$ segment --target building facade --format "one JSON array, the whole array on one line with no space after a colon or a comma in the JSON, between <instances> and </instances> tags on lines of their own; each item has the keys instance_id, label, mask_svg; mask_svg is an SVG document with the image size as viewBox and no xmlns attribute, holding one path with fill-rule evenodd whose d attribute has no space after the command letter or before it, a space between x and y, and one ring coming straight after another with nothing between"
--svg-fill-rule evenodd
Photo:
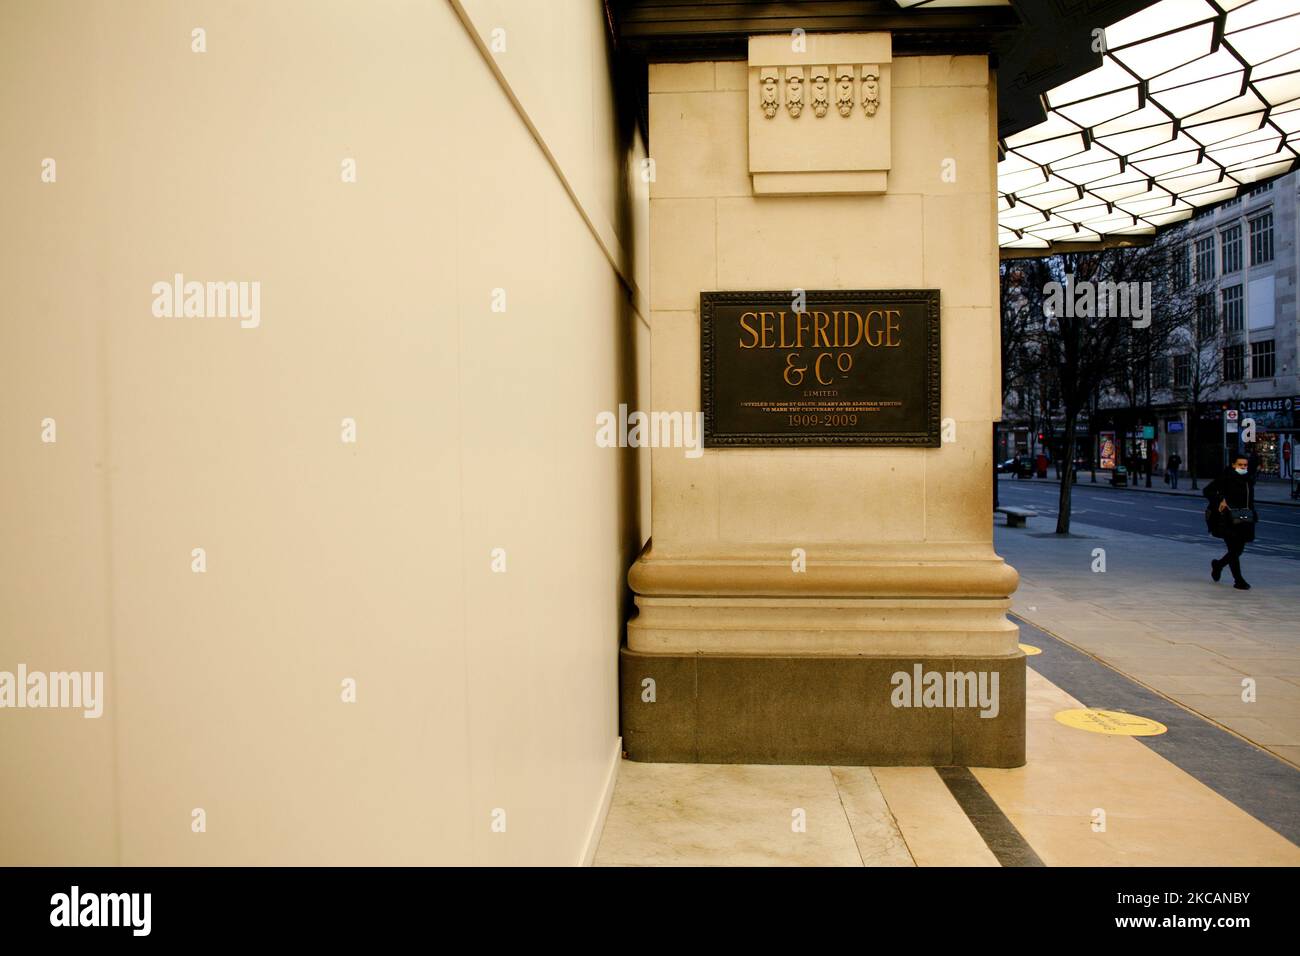
<instances>
[{"instance_id":1,"label":"building facade","mask_svg":"<svg viewBox=\"0 0 1300 956\"><path fill-rule=\"evenodd\" d=\"M1183 471L1209 477L1239 450L1257 456L1260 474L1289 479L1294 471L1300 425L1300 325L1297 321L1297 277L1300 272L1300 173L1292 172L1243 192L1239 197L1204 210L1175 228L1170 238L1172 273L1167 301L1153 303L1158 320L1162 309L1187 317L1173 320L1177 327L1162 334L1165 344L1151 362L1138 393L1148 392L1150 401L1134 408L1131 395L1114 386L1098 390L1091 414L1078 425L1076 439L1078 465L1109 470L1119 463L1142 475L1149 470L1159 477L1175 454ZM1032 378L1009 387L994 446L999 461L1019 455L1034 459L1041 453L1055 463L1064 444L1058 403L1049 386ZM1025 306L1023 293L1012 286L1002 307L1013 310Z\"/></svg>"},{"instance_id":2,"label":"building facade","mask_svg":"<svg viewBox=\"0 0 1300 956\"><path fill-rule=\"evenodd\" d=\"M0 164L0 279L10 306L0 327L0 441L4 448L0 672L99 674L106 689L95 719L38 703L0 719L6 781L0 792L0 863L110 865L546 864L591 862L622 760L1009 767L1026 761L1026 656L1009 611L1019 575L994 550L989 436L1000 413L999 249L1060 231L1042 149L1043 95L1098 68L1097 31L1146 5L1134 0L1071 3L706 0L466 0L370 5L300 0L244 5L16 0L0 5ZM806 295L851 295L879 306L924 292L915 363L870 380L846 346L811 357L787 350L757 389L733 400L780 417L836 397L785 376L804 361L876 384L906 380L915 390L861 400L862 418L918 409L934 426L923 442L874 426L879 443L763 441L672 446L602 438L602 421L649 410L707 421L704 296L788 293L806 317ZM1227 352L1243 401L1296 403L1294 177L1188 226L1208 302L1240 325ZM1116 47L1144 38L1149 17L1116 32ZM1167 417L1184 415L1171 370ZM1001 688L977 708L963 687ZM159 287L186 301L158 309Z\"/></svg>"},{"instance_id":3,"label":"building facade","mask_svg":"<svg viewBox=\"0 0 1300 956\"><path fill-rule=\"evenodd\" d=\"M1296 240L1300 173L1293 172L1244 192L1241 196L1197 215L1181 227L1175 255L1175 285L1194 297L1196 321L1188 336L1177 338L1151 368L1157 421L1143 423L1157 429L1157 449L1166 460L1173 452L1207 475L1223 465L1226 456L1244 449L1258 454L1260 472L1289 478L1299 425L1297 397L1300 393L1300 327L1297 323L1296 290L1300 245Z\"/></svg>"}]
</instances>

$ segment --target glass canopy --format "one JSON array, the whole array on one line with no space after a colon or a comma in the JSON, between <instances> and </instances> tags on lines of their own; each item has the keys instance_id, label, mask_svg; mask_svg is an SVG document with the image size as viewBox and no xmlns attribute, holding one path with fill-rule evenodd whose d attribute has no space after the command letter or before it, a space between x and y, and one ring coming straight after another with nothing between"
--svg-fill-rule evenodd
<instances>
[{"instance_id":1,"label":"glass canopy","mask_svg":"<svg viewBox=\"0 0 1300 956\"><path fill-rule=\"evenodd\" d=\"M1197 208L1233 199L1242 188L1292 170L1300 152L1300 0L1163 0L1093 35L1096 51L1102 53L1102 66L1045 93L1046 121L1003 140L998 172L999 245L1008 249L1068 249L1070 243L1097 243L1154 234L1159 228L1191 217Z\"/></svg>"}]
</instances>

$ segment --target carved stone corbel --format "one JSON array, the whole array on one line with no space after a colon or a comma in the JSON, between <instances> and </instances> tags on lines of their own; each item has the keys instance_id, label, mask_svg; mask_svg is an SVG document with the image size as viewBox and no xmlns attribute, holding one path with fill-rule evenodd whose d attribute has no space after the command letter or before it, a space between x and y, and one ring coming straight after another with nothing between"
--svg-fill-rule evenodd
<instances>
[{"instance_id":1,"label":"carved stone corbel","mask_svg":"<svg viewBox=\"0 0 1300 956\"><path fill-rule=\"evenodd\" d=\"M880 69L878 65L872 64L862 66L863 77L862 82L862 103L867 116L874 116L880 107L880 92L879 81Z\"/></svg>"},{"instance_id":2,"label":"carved stone corbel","mask_svg":"<svg viewBox=\"0 0 1300 956\"><path fill-rule=\"evenodd\" d=\"M837 80L837 107L841 115L845 117L851 115L854 103L854 70L852 66L839 65L836 72Z\"/></svg>"},{"instance_id":3,"label":"carved stone corbel","mask_svg":"<svg viewBox=\"0 0 1300 956\"><path fill-rule=\"evenodd\" d=\"M774 118L779 108L780 102L780 96L778 86L778 69L774 67L764 67L760 73L760 81L761 93L760 102L765 118L770 119Z\"/></svg>"},{"instance_id":4,"label":"carved stone corbel","mask_svg":"<svg viewBox=\"0 0 1300 956\"><path fill-rule=\"evenodd\" d=\"M743 98L747 118L747 164L754 196L875 195L887 193L891 168L893 36L889 32L815 33L808 34L806 47L792 46L784 33L749 35ZM824 119L838 111L843 121ZM669 5L688 0L654 0ZM717 1L745 6L736 0ZM732 82L717 84L731 89Z\"/></svg>"},{"instance_id":5,"label":"carved stone corbel","mask_svg":"<svg viewBox=\"0 0 1300 956\"><path fill-rule=\"evenodd\" d=\"M786 106L792 118L798 118L804 107L804 71L802 67L786 67L785 82L785 94Z\"/></svg>"},{"instance_id":6,"label":"carved stone corbel","mask_svg":"<svg viewBox=\"0 0 1300 956\"><path fill-rule=\"evenodd\" d=\"M812 106L815 116L819 118L825 116L829 108L829 68L825 66L814 66L811 71L812 79Z\"/></svg>"}]
</instances>

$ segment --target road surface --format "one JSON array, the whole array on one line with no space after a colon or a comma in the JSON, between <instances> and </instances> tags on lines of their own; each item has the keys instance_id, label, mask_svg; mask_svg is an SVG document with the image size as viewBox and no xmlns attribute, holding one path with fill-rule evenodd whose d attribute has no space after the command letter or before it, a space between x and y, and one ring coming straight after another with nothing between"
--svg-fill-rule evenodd
<instances>
[{"instance_id":1,"label":"road surface","mask_svg":"<svg viewBox=\"0 0 1300 956\"><path fill-rule=\"evenodd\" d=\"M1191 543L1210 543L1204 520L1204 500L1095 486L1082 477L1072 490L1072 523L1081 523ZM1247 547L1250 552L1300 560L1300 507L1257 502L1259 517L1255 542ZM1039 530L1050 531L1055 527L1060 486L1056 480L1029 479L1025 480L1000 480L999 485L999 504L1031 508L1041 516L1036 524Z\"/></svg>"}]
</instances>

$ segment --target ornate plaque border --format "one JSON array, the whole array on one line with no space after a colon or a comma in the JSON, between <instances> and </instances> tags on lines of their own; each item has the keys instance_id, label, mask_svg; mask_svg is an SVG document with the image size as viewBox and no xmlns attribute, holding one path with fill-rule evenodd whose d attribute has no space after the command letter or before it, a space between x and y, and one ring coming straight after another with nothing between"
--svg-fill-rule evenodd
<instances>
[{"instance_id":1,"label":"ornate plaque border","mask_svg":"<svg viewBox=\"0 0 1300 956\"><path fill-rule=\"evenodd\" d=\"M894 289L890 290L804 290L809 304L862 304L864 299L885 303L920 303L926 307L925 333L926 337L926 428L922 431L800 435L780 433L719 434L716 429L714 391L716 363L713 308L715 303L790 306L792 291L720 291L700 293L701 363L701 396L704 419L703 447L787 447L798 446L831 447L876 446L940 447L940 397L941 379L940 352L940 291L936 289Z\"/></svg>"}]
</instances>

